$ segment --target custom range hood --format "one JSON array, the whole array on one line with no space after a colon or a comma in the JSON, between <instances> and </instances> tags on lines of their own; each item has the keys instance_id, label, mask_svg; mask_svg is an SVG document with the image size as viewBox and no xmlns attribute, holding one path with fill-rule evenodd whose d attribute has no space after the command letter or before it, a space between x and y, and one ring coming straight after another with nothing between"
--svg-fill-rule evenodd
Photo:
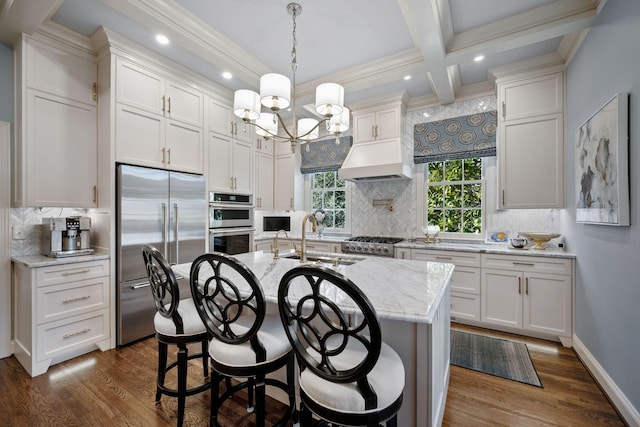
<instances>
[{"instance_id":1,"label":"custom range hood","mask_svg":"<svg viewBox=\"0 0 640 427\"><path fill-rule=\"evenodd\" d=\"M410 161L410 149L403 145L400 139L354 143L351 148L342 166L339 170L339 178L357 182L408 179L412 178L412 169Z\"/></svg>"}]
</instances>

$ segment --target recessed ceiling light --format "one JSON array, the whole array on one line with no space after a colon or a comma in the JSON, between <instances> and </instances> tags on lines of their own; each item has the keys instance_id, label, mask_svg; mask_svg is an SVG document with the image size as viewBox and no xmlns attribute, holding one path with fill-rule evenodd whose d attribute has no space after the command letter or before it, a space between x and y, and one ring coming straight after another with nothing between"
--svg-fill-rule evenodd
<instances>
[{"instance_id":1,"label":"recessed ceiling light","mask_svg":"<svg viewBox=\"0 0 640 427\"><path fill-rule=\"evenodd\" d=\"M159 33L156 37L156 41L161 44L164 45L168 44L169 42L169 40L167 36L160 34Z\"/></svg>"},{"instance_id":2,"label":"recessed ceiling light","mask_svg":"<svg viewBox=\"0 0 640 427\"><path fill-rule=\"evenodd\" d=\"M404 80L409 80L413 77L410 75L406 75L404 78Z\"/></svg>"},{"instance_id":3,"label":"recessed ceiling light","mask_svg":"<svg viewBox=\"0 0 640 427\"><path fill-rule=\"evenodd\" d=\"M479 55L474 58L475 63L476 62L480 62L484 60L484 56L483 55Z\"/></svg>"},{"instance_id":4,"label":"recessed ceiling light","mask_svg":"<svg viewBox=\"0 0 640 427\"><path fill-rule=\"evenodd\" d=\"M233 76L230 72L226 71L222 73L223 78L227 79L231 79Z\"/></svg>"}]
</instances>

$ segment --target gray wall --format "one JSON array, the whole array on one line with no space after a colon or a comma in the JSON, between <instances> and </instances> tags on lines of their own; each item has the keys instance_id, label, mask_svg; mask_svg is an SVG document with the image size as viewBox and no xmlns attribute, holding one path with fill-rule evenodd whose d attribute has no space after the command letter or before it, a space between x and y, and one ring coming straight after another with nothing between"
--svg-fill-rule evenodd
<instances>
[{"instance_id":1,"label":"gray wall","mask_svg":"<svg viewBox=\"0 0 640 427\"><path fill-rule=\"evenodd\" d=\"M571 248L577 255L575 333L633 405L640 412L640 341L638 331L640 324L640 224L639 195L640 165L638 105L640 90L640 59L638 44L640 37L640 2L636 0L608 0L569 66L567 72L565 145L566 149L566 193L567 209L561 221ZM629 92L630 141L629 151L631 227L575 224L575 205L576 195L574 131L617 92Z\"/></svg>"},{"instance_id":2,"label":"gray wall","mask_svg":"<svg viewBox=\"0 0 640 427\"><path fill-rule=\"evenodd\" d=\"M13 53L11 47L0 42L0 121L5 121L13 124Z\"/></svg>"}]
</instances>

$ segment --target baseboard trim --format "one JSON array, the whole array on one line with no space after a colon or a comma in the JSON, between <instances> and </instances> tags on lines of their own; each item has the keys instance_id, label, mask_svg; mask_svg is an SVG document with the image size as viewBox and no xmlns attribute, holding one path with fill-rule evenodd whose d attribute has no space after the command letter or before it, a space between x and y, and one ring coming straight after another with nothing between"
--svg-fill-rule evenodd
<instances>
[{"instance_id":1,"label":"baseboard trim","mask_svg":"<svg viewBox=\"0 0 640 427\"><path fill-rule=\"evenodd\" d=\"M573 340L573 347L579 358L600 386L620 415L629 426L640 426L640 414L603 368L578 337L574 333Z\"/></svg>"}]
</instances>

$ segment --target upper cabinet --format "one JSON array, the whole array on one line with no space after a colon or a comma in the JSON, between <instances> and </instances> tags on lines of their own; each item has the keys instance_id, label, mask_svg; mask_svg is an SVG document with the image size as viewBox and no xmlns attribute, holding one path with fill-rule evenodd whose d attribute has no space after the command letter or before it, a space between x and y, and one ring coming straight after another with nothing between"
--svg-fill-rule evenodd
<instances>
[{"instance_id":1,"label":"upper cabinet","mask_svg":"<svg viewBox=\"0 0 640 427\"><path fill-rule=\"evenodd\" d=\"M353 135L354 143L366 142L370 141L399 138L401 134L401 106L399 102L398 105L393 105L363 110L353 111Z\"/></svg>"},{"instance_id":2,"label":"upper cabinet","mask_svg":"<svg viewBox=\"0 0 640 427\"><path fill-rule=\"evenodd\" d=\"M204 173L203 108L203 93L187 84L162 75L148 68L117 58L116 66L116 160L121 162L188 172Z\"/></svg>"},{"instance_id":3,"label":"upper cabinet","mask_svg":"<svg viewBox=\"0 0 640 427\"><path fill-rule=\"evenodd\" d=\"M499 190L498 205L499 209L522 208L564 208L564 130L563 119L564 97L564 73L559 71L543 74L523 76L516 78L502 78L497 81L498 91L499 119L497 144L498 160L498 176Z\"/></svg>"},{"instance_id":4,"label":"upper cabinet","mask_svg":"<svg viewBox=\"0 0 640 427\"><path fill-rule=\"evenodd\" d=\"M37 37L24 36L15 44L16 84L16 144L13 151L15 176L13 196L13 206L36 206L92 208L97 207L97 164L98 160L97 125L97 68L94 57L83 52L72 50L39 34Z\"/></svg>"}]
</instances>

